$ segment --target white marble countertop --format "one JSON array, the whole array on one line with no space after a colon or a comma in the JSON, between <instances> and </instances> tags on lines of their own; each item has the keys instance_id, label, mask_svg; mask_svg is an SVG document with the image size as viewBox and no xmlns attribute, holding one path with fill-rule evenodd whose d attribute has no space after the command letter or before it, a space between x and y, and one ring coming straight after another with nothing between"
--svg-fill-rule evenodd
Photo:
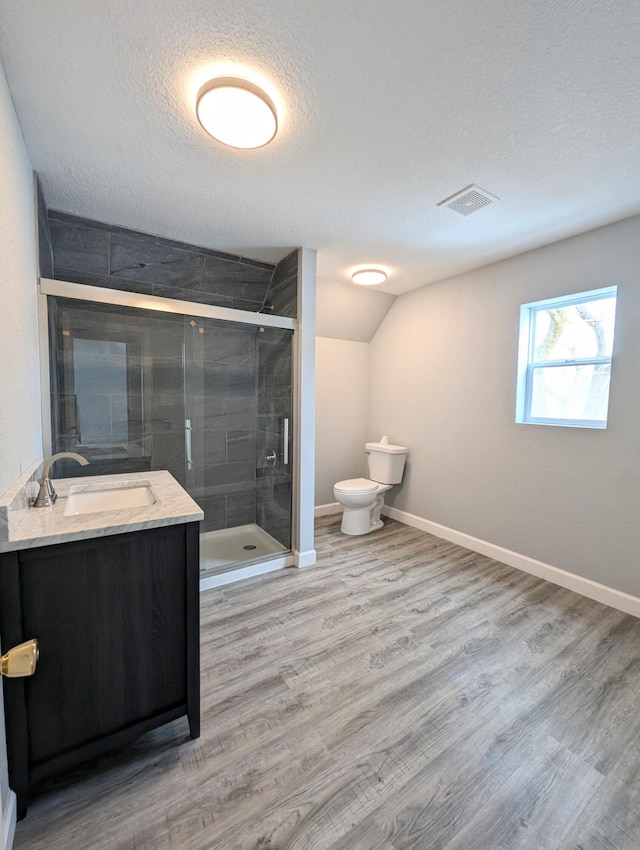
<instances>
[{"instance_id":1,"label":"white marble countertop","mask_svg":"<svg viewBox=\"0 0 640 850\"><path fill-rule=\"evenodd\" d=\"M120 533L201 520L204 512L167 470L136 473L53 479L53 484L58 496L53 506L40 508L26 507L23 489L5 494L9 498L3 506L5 515L0 542L0 552L4 552L112 535ZM64 512L70 487L83 488L96 484L116 486L133 483L149 482L157 501L149 506L104 511L79 515L65 516Z\"/></svg>"}]
</instances>

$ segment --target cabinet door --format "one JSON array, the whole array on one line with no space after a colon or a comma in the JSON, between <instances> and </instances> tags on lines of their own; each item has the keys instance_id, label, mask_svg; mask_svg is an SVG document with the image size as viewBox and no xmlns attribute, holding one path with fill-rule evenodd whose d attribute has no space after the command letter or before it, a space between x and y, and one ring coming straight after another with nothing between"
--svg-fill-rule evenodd
<instances>
[{"instance_id":1,"label":"cabinet door","mask_svg":"<svg viewBox=\"0 0 640 850\"><path fill-rule=\"evenodd\" d=\"M41 656L37 672L25 685L31 765L35 765L186 703L186 584L184 526L175 526L22 552L20 556L20 588L23 632L38 638Z\"/></svg>"}]
</instances>

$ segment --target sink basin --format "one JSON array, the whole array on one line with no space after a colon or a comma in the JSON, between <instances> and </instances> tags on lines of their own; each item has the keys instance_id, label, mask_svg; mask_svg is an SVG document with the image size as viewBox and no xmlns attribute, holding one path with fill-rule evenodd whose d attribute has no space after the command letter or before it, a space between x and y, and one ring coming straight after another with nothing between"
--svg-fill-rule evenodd
<instances>
[{"instance_id":1,"label":"sink basin","mask_svg":"<svg viewBox=\"0 0 640 850\"><path fill-rule=\"evenodd\" d=\"M137 481L71 486L63 514L67 516L71 516L142 507L153 505L157 500L150 483L146 481Z\"/></svg>"}]
</instances>

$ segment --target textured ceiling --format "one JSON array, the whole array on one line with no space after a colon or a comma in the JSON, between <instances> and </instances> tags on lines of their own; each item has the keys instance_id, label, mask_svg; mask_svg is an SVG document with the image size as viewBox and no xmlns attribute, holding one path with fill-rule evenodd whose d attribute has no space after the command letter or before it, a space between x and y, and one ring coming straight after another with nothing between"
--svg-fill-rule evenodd
<instances>
[{"instance_id":1,"label":"textured ceiling","mask_svg":"<svg viewBox=\"0 0 640 850\"><path fill-rule=\"evenodd\" d=\"M50 207L198 244L274 261L298 244L317 249L319 275L345 281L352 265L378 263L390 269L384 291L396 293L640 212L640 4L634 0L326 0L92 0L3 2L0 14L0 53L33 165L40 175ZM222 147L203 134L194 115L195 92L215 72L245 76L263 84L278 105L280 129L274 143L263 149L244 153ZM467 217L435 204L474 182L502 200Z\"/></svg>"}]
</instances>

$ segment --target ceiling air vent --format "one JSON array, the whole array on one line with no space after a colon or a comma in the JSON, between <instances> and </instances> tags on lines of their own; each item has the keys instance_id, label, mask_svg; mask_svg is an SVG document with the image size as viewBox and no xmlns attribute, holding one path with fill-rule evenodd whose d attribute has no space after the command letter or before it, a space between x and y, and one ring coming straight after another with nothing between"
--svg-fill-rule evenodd
<instances>
[{"instance_id":1,"label":"ceiling air vent","mask_svg":"<svg viewBox=\"0 0 640 850\"><path fill-rule=\"evenodd\" d=\"M472 184L454 195L447 198L437 204L437 206L446 206L464 216L467 216L492 203L501 199L476 185Z\"/></svg>"}]
</instances>

